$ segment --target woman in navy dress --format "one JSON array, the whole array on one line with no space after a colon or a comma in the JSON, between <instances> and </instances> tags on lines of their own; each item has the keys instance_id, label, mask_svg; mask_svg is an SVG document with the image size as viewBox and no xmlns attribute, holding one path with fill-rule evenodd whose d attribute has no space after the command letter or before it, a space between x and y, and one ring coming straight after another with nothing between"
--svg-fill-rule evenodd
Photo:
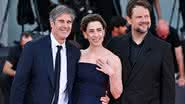
<instances>
[{"instance_id":1,"label":"woman in navy dress","mask_svg":"<svg viewBox=\"0 0 185 104\"><path fill-rule=\"evenodd\" d=\"M81 32L82 30L84 36L89 42L89 46L86 50L81 50L81 56L78 64L78 68L74 87L73 88L73 104L101 104L101 97L106 95L106 91L110 91L110 93L115 99L119 98L122 92L123 87L122 84L122 78L121 71L122 69L120 59L110 51L103 47L102 43L105 35L106 24L102 17L100 15L96 14L89 14L82 19L81 24Z\"/></svg>"}]
</instances>

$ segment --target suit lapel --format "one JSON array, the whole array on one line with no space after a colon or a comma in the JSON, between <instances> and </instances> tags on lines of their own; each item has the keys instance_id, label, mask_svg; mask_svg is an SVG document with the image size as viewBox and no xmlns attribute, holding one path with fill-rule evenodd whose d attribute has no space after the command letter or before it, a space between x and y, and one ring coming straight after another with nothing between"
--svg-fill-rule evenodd
<instances>
[{"instance_id":1,"label":"suit lapel","mask_svg":"<svg viewBox=\"0 0 185 104\"><path fill-rule=\"evenodd\" d=\"M71 64L73 60L73 56L71 44L70 46L69 42L66 43L66 47L67 51L66 49L67 61L67 89L71 89L69 88L70 86L73 78L72 74L73 72Z\"/></svg>"},{"instance_id":2,"label":"suit lapel","mask_svg":"<svg viewBox=\"0 0 185 104\"><path fill-rule=\"evenodd\" d=\"M123 57L124 63L125 61L125 66L130 69L131 67L131 65L128 59L129 59L129 47L130 49L129 41L123 41L126 43L123 43L123 48L121 49L124 49L120 52L123 53L124 56Z\"/></svg>"},{"instance_id":3,"label":"suit lapel","mask_svg":"<svg viewBox=\"0 0 185 104\"><path fill-rule=\"evenodd\" d=\"M127 82L129 70L131 69L131 65L129 61L129 47L130 47L129 43L129 39L131 34L127 34L129 35L125 38L127 39L123 38L126 40L121 40L120 50L121 50L118 54L121 58L122 63L123 61L122 65L123 63L122 67L123 65L123 74L124 84L128 83Z\"/></svg>"},{"instance_id":4,"label":"suit lapel","mask_svg":"<svg viewBox=\"0 0 185 104\"><path fill-rule=\"evenodd\" d=\"M54 88L55 84L54 86L54 73L53 58L52 53L51 40L49 34L46 38L46 42L47 40L45 47L46 48L42 48L46 50L43 52L43 53L46 59L43 61L48 61L46 62L48 67L47 68L49 78L49 82L50 81L53 88Z\"/></svg>"},{"instance_id":5,"label":"suit lapel","mask_svg":"<svg viewBox=\"0 0 185 104\"><path fill-rule=\"evenodd\" d=\"M150 40L151 36L150 35L152 34L147 34L147 35L144 41L144 46L142 47L140 55L137 57L136 61L131 70L130 75L129 73L128 78L127 82L128 80L127 84L131 82L133 79L134 77L135 79L136 74L141 70L143 65L144 65L147 60L147 56L148 58L151 52L151 48L150 44L151 38Z\"/></svg>"}]
</instances>

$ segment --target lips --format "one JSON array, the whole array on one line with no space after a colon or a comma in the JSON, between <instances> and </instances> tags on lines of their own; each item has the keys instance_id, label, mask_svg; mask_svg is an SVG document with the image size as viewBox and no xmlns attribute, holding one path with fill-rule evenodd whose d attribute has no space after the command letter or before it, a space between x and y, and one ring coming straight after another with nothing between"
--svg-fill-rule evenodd
<instances>
[{"instance_id":1,"label":"lips","mask_svg":"<svg viewBox=\"0 0 185 104\"><path fill-rule=\"evenodd\" d=\"M148 25L148 23L139 23L139 25L142 25L140 26L144 25Z\"/></svg>"},{"instance_id":2,"label":"lips","mask_svg":"<svg viewBox=\"0 0 185 104\"><path fill-rule=\"evenodd\" d=\"M144 24L140 24L138 25L142 28L146 28L150 25L146 23Z\"/></svg>"},{"instance_id":3,"label":"lips","mask_svg":"<svg viewBox=\"0 0 185 104\"><path fill-rule=\"evenodd\" d=\"M66 30L62 29L60 31L64 33L68 33L68 30L64 29Z\"/></svg>"},{"instance_id":4,"label":"lips","mask_svg":"<svg viewBox=\"0 0 185 104\"><path fill-rule=\"evenodd\" d=\"M93 42L98 42L102 39L100 38L96 39L92 39Z\"/></svg>"},{"instance_id":5,"label":"lips","mask_svg":"<svg viewBox=\"0 0 185 104\"><path fill-rule=\"evenodd\" d=\"M95 42L98 42L100 40L98 39L91 39Z\"/></svg>"},{"instance_id":6,"label":"lips","mask_svg":"<svg viewBox=\"0 0 185 104\"><path fill-rule=\"evenodd\" d=\"M143 25L149 25L149 22L141 22L138 24L142 26Z\"/></svg>"}]
</instances>

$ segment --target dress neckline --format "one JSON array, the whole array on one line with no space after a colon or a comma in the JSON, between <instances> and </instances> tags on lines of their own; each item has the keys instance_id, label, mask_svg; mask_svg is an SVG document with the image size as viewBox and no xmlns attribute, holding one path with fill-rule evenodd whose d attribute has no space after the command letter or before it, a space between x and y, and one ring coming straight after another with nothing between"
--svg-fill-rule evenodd
<instances>
[{"instance_id":1,"label":"dress neckline","mask_svg":"<svg viewBox=\"0 0 185 104\"><path fill-rule=\"evenodd\" d=\"M95 63L85 62L77 62L80 64L85 64L96 65Z\"/></svg>"}]
</instances>

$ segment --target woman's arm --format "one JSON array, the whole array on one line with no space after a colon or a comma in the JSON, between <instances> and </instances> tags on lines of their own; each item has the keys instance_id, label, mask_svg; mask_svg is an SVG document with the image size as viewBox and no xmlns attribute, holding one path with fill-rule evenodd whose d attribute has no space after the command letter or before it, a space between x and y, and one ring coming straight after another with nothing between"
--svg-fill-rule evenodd
<instances>
[{"instance_id":1,"label":"woman's arm","mask_svg":"<svg viewBox=\"0 0 185 104\"><path fill-rule=\"evenodd\" d=\"M120 60L117 56L114 61L113 60L111 65L113 69L113 71L114 72L110 73L109 77L110 85L110 89L111 93L115 99L118 99L121 95L123 90L122 77L122 68Z\"/></svg>"},{"instance_id":2,"label":"woman's arm","mask_svg":"<svg viewBox=\"0 0 185 104\"><path fill-rule=\"evenodd\" d=\"M99 59L97 60L97 64L99 67L99 68L97 67L97 70L99 70L103 72L108 75L109 75L110 91L112 95L115 99L118 99L121 95L123 90L122 77L122 67L120 59L116 56L111 57L113 58L108 58L107 60L103 59Z\"/></svg>"}]
</instances>

